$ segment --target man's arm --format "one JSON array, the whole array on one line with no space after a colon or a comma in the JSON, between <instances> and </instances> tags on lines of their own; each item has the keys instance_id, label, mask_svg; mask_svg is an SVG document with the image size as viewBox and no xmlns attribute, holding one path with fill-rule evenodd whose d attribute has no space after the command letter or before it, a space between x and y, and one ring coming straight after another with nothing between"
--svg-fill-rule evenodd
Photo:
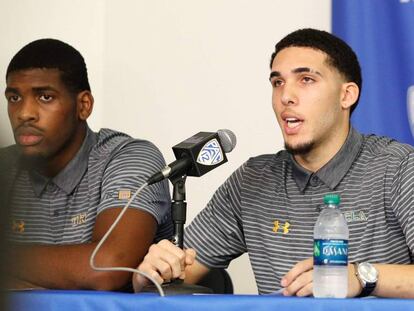
<instances>
[{"instance_id":1,"label":"man's arm","mask_svg":"<svg viewBox=\"0 0 414 311\"><path fill-rule=\"evenodd\" d=\"M92 242L87 244L54 246L30 245L19 244L14 246L10 251L9 259L13 268L14 276L39 287L50 288L72 289L76 288L81 289L117 290L126 285L130 279L130 272L106 272L94 271L89 265L89 259L96 246L120 212L122 208L112 208L101 212L97 217L93 233ZM121 266L126 267L135 267L141 262L154 238L157 226L156 221L152 215L146 212L135 209L128 209L118 224L109 236L95 257L95 265L99 267Z\"/></svg>"},{"instance_id":2,"label":"man's arm","mask_svg":"<svg viewBox=\"0 0 414 311\"><path fill-rule=\"evenodd\" d=\"M205 276L209 271L209 269L195 259L196 255L195 251L192 249L183 250L166 240L163 240L158 243L151 246L143 261L139 266L138 269L154 278L159 284L178 278L183 279L186 283L195 284ZM141 291L144 286L151 284L149 280L138 274L134 274L133 281L134 290L137 292Z\"/></svg>"},{"instance_id":3,"label":"man's arm","mask_svg":"<svg viewBox=\"0 0 414 311\"><path fill-rule=\"evenodd\" d=\"M375 289L372 295L380 297L409 298L414 298L414 265L378 264L374 264L379 273L378 281ZM309 258L296 264L284 277L281 284L285 289L283 294L287 296L297 295L298 296L307 296L312 295L313 287L313 258ZM348 264L348 297L355 297L363 290L355 274L355 269L353 264Z\"/></svg>"},{"instance_id":4,"label":"man's arm","mask_svg":"<svg viewBox=\"0 0 414 311\"><path fill-rule=\"evenodd\" d=\"M379 278L375 289L373 295L381 297L411 298L414 298L414 265L410 264L411 265L381 264L373 264L377 269L379 273ZM353 273L355 279L355 273Z\"/></svg>"}]
</instances>

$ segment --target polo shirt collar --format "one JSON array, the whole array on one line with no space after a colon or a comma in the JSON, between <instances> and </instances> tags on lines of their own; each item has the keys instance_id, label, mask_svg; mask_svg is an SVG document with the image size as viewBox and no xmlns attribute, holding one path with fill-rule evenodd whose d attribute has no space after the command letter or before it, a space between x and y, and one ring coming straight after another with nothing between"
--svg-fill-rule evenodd
<instances>
[{"instance_id":1,"label":"polo shirt collar","mask_svg":"<svg viewBox=\"0 0 414 311\"><path fill-rule=\"evenodd\" d=\"M75 188L79 183L81 179L87 170L89 154L94 145L96 144L97 140L96 134L88 127L87 129L86 135L81 147L75 156L58 175L50 179L33 170L30 173L31 179L35 193L39 197L49 182L53 183L61 189L67 194L72 193Z\"/></svg>"},{"instance_id":2,"label":"polo shirt collar","mask_svg":"<svg viewBox=\"0 0 414 311\"><path fill-rule=\"evenodd\" d=\"M49 179L41 174L34 170L32 170L28 172L31 180L33 189L37 197L40 197L41 194L47 185L49 181Z\"/></svg>"},{"instance_id":3,"label":"polo shirt collar","mask_svg":"<svg viewBox=\"0 0 414 311\"><path fill-rule=\"evenodd\" d=\"M312 172L307 170L298 164L291 153L290 157L293 164L293 177L301 192L303 193L312 176L315 175L326 185L333 191L349 170L355 159L358 155L362 144L363 138L359 132L352 127L351 126L347 139L341 148L332 159L316 172Z\"/></svg>"}]
</instances>

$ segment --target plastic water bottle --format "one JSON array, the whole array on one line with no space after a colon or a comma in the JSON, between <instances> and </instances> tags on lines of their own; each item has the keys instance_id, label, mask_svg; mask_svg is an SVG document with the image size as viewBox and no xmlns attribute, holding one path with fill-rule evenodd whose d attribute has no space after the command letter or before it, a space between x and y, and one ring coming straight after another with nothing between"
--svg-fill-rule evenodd
<instances>
[{"instance_id":1,"label":"plastic water bottle","mask_svg":"<svg viewBox=\"0 0 414 311\"><path fill-rule=\"evenodd\" d=\"M318 218L314 228L314 250L313 285L313 293L314 297L327 298L343 298L347 296L348 282L348 245L349 233L346 220L339 209L340 197L335 194L329 194L324 197L324 206Z\"/></svg>"}]
</instances>

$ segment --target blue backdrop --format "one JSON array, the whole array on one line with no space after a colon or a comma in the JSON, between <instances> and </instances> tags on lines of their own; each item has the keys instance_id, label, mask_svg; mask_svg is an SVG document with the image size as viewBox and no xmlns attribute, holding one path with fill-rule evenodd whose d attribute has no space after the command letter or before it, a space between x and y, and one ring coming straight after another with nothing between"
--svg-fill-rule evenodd
<instances>
[{"instance_id":1,"label":"blue backdrop","mask_svg":"<svg viewBox=\"0 0 414 311\"><path fill-rule=\"evenodd\" d=\"M357 129L364 133L372 133L389 136L403 142L414 145L414 0L332 0L332 31L347 42L358 55L362 69L363 78L362 95L357 108L353 113L352 122Z\"/></svg>"}]
</instances>

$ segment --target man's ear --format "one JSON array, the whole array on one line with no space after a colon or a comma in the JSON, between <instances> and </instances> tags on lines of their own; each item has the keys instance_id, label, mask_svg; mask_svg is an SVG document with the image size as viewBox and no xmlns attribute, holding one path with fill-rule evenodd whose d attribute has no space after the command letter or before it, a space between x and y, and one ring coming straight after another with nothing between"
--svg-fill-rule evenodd
<instances>
[{"instance_id":1,"label":"man's ear","mask_svg":"<svg viewBox=\"0 0 414 311\"><path fill-rule=\"evenodd\" d=\"M359 88L357 84L353 82L348 82L343 84L342 88L341 101L341 105L343 109L347 109L349 108L356 103L359 95Z\"/></svg>"},{"instance_id":2,"label":"man's ear","mask_svg":"<svg viewBox=\"0 0 414 311\"><path fill-rule=\"evenodd\" d=\"M78 118L83 121L87 120L93 109L94 99L90 91L85 90L77 94L77 106Z\"/></svg>"}]
</instances>

